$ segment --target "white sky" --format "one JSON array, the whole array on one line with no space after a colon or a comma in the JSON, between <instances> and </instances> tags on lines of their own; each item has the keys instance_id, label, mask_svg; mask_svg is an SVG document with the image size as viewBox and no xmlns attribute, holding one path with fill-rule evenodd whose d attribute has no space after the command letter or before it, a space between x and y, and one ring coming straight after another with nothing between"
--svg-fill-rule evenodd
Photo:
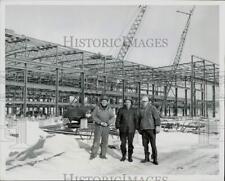
<instances>
[{"instance_id":1,"label":"white sky","mask_svg":"<svg viewBox=\"0 0 225 181\"><path fill-rule=\"evenodd\" d=\"M119 38L127 33L137 10L137 6L43 6L26 6L7 6L6 11L6 28L13 29L16 33L25 35L52 42L64 44L63 36L74 36L74 38ZM176 53L181 34L187 19L187 16L177 13L176 10L188 11L192 6L149 6L142 23L137 33L136 38L142 39L155 38L168 38L168 47L160 48L130 48L129 52L126 59L139 63L149 65L154 67L167 65L171 64ZM192 54L200 56L218 63L218 6L196 6L192 19L188 35L186 41L182 58L182 62L188 62ZM111 48L82 48L91 51L115 55L119 49Z\"/></svg>"}]
</instances>

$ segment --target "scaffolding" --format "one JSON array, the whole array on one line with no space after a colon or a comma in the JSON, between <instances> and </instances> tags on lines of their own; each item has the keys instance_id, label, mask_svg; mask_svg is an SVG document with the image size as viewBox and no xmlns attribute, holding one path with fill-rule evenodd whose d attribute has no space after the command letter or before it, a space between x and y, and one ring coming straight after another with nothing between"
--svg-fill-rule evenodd
<instances>
[{"instance_id":1,"label":"scaffolding","mask_svg":"<svg viewBox=\"0 0 225 181\"><path fill-rule=\"evenodd\" d=\"M14 31L6 29L5 39L6 47L6 114L14 114L18 113L26 115L29 111L38 111L47 114L62 115L64 110L70 103L70 96L80 97L82 105L84 102L84 98L87 97L90 104L96 104L100 95L105 93L109 96L111 105L116 108L121 106L122 97L127 96L131 96L134 100L135 106L140 106L140 98L144 95L148 95L156 106L159 106L166 97L166 105L163 112L163 116L177 116L181 113L184 116L201 116L206 117L210 116L215 117L216 113L216 89L219 85L219 66L211 61L193 54L187 63L182 63L177 66L175 74L171 74L172 66L152 67L125 60L121 61L111 56L107 56L65 46L40 40L30 37L16 34ZM171 93L167 96L167 82L171 82ZM212 110L212 115L207 114L209 109ZM115 67L117 67L116 73L111 71ZM208 90L210 85L211 91Z\"/></svg>"}]
</instances>

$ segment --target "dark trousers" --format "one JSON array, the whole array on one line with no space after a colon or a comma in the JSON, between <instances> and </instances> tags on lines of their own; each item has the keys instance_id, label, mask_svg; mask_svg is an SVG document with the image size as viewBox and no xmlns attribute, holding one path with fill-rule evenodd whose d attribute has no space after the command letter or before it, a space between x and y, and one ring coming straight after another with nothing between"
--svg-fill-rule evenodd
<instances>
[{"instance_id":1,"label":"dark trousers","mask_svg":"<svg viewBox=\"0 0 225 181\"><path fill-rule=\"evenodd\" d=\"M149 154L149 145L148 147L149 142L150 142L152 150L152 159L157 159L157 155L156 140L156 134L154 129L149 129L147 130L142 130L142 144L143 142L145 156L147 156L148 158Z\"/></svg>"},{"instance_id":2,"label":"dark trousers","mask_svg":"<svg viewBox=\"0 0 225 181\"><path fill-rule=\"evenodd\" d=\"M133 141L134 135L135 133L133 132L129 133L129 131L125 131L127 132L120 132L120 136L121 144L120 148L123 155L126 155L127 150L126 147L127 139L128 141L128 154L131 155L132 155L133 151Z\"/></svg>"}]
</instances>

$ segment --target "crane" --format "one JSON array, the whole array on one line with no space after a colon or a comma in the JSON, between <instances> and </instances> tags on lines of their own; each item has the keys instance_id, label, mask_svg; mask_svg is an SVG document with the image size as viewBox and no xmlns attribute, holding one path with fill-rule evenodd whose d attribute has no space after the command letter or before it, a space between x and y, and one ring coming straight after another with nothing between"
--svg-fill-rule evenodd
<instances>
[{"instance_id":1,"label":"crane","mask_svg":"<svg viewBox=\"0 0 225 181\"><path fill-rule=\"evenodd\" d=\"M123 61L125 57L126 56L129 49L132 44L132 42L141 23L143 19L143 17L146 11L147 7L146 5L142 6L141 4L139 7L139 11L133 23L130 28L128 33L126 37L124 37L122 47L121 47L117 56L117 60L119 60Z\"/></svg>"},{"instance_id":2,"label":"crane","mask_svg":"<svg viewBox=\"0 0 225 181\"><path fill-rule=\"evenodd\" d=\"M188 12L178 11L176 12L181 13L188 16L187 21L185 25L185 27L181 35L180 40L177 51L175 57L173 61L172 67L170 71L172 76L166 83L166 85L165 85L167 88L165 92L164 99L162 102L161 109L160 107L160 111L161 113L164 107L165 109L166 103L166 101L169 93L173 84L173 82L176 77L176 71L178 67L179 63L180 62L183 51L186 38L188 31L190 26L191 18L195 9L195 6L193 6L193 8Z\"/></svg>"},{"instance_id":3,"label":"crane","mask_svg":"<svg viewBox=\"0 0 225 181\"><path fill-rule=\"evenodd\" d=\"M122 81L123 89L124 90L125 89L124 70L124 61L123 61L128 52L129 49L132 44L133 40L142 21L147 8L147 5L140 5L138 6L139 10L138 13L135 19L128 32L127 36L124 37L122 47L120 49L116 59L122 64L122 73L123 77ZM122 99L124 102L124 91L123 91Z\"/></svg>"}]
</instances>

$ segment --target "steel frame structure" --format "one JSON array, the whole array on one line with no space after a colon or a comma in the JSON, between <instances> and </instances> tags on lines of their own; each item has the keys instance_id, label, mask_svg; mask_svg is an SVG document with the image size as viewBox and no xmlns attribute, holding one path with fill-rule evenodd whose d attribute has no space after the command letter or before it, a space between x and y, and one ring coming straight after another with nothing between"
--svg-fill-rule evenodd
<instances>
[{"instance_id":1,"label":"steel frame structure","mask_svg":"<svg viewBox=\"0 0 225 181\"><path fill-rule=\"evenodd\" d=\"M32 111L36 110L49 114L61 115L66 107L70 104L69 99L70 96L77 96L81 97L81 103L84 103L84 96L88 98L90 104L95 104L100 94L107 94L113 107L117 107L121 106L121 98L128 95L134 98L135 105L140 106L140 97L143 95L148 95L156 106L161 104L164 100L167 93L167 81L171 82L171 92L166 98L166 104L164 112L165 116L172 115L177 116L181 109L184 116L208 116L208 109L212 109L212 116L215 117L216 111L216 89L219 85L219 68L217 64L196 55L191 55L191 62L179 64L176 70L175 75L171 74L172 66L165 66L156 68L124 60L122 61L112 57L81 50L56 44L17 34L11 30L6 29L5 39L6 57L6 114L19 112L24 114L28 111ZM208 86L212 86L212 91L211 100L207 99ZM116 74L110 70L116 65L117 69ZM183 93L179 94L181 90Z\"/></svg>"}]
</instances>

